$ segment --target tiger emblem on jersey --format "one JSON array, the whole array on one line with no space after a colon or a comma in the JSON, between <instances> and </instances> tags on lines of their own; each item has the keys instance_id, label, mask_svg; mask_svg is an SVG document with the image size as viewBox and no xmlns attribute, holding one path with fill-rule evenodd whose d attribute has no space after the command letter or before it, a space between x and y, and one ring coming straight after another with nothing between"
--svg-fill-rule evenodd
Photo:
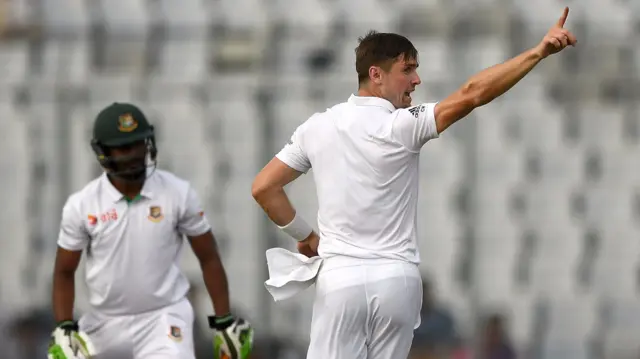
<instances>
[{"instance_id":1,"label":"tiger emblem on jersey","mask_svg":"<svg viewBox=\"0 0 640 359\"><path fill-rule=\"evenodd\" d=\"M149 211L148 219L152 221L153 222L160 222L164 217L162 210L160 206L150 206Z\"/></svg>"},{"instance_id":2,"label":"tiger emblem on jersey","mask_svg":"<svg viewBox=\"0 0 640 359\"><path fill-rule=\"evenodd\" d=\"M179 342L182 341L182 333L180 328L176 326L171 326L170 329L169 337L175 341Z\"/></svg>"}]
</instances>

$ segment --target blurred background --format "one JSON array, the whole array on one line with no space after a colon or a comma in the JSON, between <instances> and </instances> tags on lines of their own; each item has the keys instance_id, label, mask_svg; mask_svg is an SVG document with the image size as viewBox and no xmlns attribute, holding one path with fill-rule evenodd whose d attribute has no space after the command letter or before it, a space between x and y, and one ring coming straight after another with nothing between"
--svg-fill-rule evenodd
<instances>
[{"instance_id":1,"label":"blurred background","mask_svg":"<svg viewBox=\"0 0 640 359\"><path fill-rule=\"evenodd\" d=\"M251 198L250 187L254 175L285 144L295 128L315 112L347 99L357 88L354 52L358 38L370 29L398 32L410 38L420 52L420 72L423 82L414 95L414 103L440 101L474 73L536 45L567 4L572 9L566 26L577 35L580 45L546 60L506 96L480 109L423 148L421 159L420 242L425 289L422 325L415 333L413 358L640 359L640 302L638 295L640 240L640 121L638 109L640 62L640 0L175 0L1 0L0 7L0 221L0 321L3 359L43 358L52 326L50 288L61 209L67 196L101 173L88 142L96 112L115 101L129 101L139 105L158 129L159 166L193 182L204 202L225 262L236 313L249 319L257 329L256 358L288 359L304 358L309 332L313 288L294 299L275 304L262 285L267 276L264 250L278 246L293 249L292 241L278 233ZM211 358L211 333L206 326L206 316L212 312L194 255L185 249L183 268L193 282L192 298L197 311L198 358ZM313 180L307 174L290 186L290 197L306 218L314 219L317 205ZM87 309L85 288L77 286L77 315Z\"/></svg>"}]
</instances>

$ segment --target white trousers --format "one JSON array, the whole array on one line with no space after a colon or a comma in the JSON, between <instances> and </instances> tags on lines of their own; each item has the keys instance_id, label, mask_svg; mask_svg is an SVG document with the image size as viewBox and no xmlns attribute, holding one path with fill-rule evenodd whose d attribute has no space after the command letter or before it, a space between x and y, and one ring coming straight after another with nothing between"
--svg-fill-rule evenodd
<instances>
[{"instance_id":1,"label":"white trousers","mask_svg":"<svg viewBox=\"0 0 640 359\"><path fill-rule=\"evenodd\" d=\"M310 340L307 359L404 359L408 357L413 338L413 330L420 325L420 311L422 303L422 282L418 267L414 264L397 261L381 263L377 261L362 261L356 265L332 267L330 258L324 262L316 280L316 296L314 301Z\"/></svg>"},{"instance_id":2,"label":"white trousers","mask_svg":"<svg viewBox=\"0 0 640 359\"><path fill-rule=\"evenodd\" d=\"M87 334L96 348L97 354L96 359L195 359L193 340L193 330L194 316L193 309L188 300L184 299L176 304L157 310L141 314L112 317L105 316L98 313L87 313L79 321L80 329Z\"/></svg>"}]
</instances>

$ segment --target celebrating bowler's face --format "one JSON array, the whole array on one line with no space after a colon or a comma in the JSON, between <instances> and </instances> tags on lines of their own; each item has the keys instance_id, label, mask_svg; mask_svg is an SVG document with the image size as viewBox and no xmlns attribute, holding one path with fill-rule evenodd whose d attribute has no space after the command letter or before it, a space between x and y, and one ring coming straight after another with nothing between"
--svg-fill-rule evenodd
<instances>
[{"instance_id":1,"label":"celebrating bowler's face","mask_svg":"<svg viewBox=\"0 0 640 359\"><path fill-rule=\"evenodd\" d=\"M421 82L421 80L417 72L418 64L417 60L409 58L406 60L402 54L391 66L388 71L383 71L381 76L382 82L382 88L383 96L391 101L396 108L406 108L411 106L412 101L411 94Z\"/></svg>"}]
</instances>

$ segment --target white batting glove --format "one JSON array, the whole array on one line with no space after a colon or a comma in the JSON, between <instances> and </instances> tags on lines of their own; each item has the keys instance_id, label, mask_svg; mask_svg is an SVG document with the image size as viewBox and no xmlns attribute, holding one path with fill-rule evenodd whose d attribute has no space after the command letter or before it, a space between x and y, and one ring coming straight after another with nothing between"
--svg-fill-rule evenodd
<instances>
[{"instance_id":1,"label":"white batting glove","mask_svg":"<svg viewBox=\"0 0 640 359\"><path fill-rule=\"evenodd\" d=\"M65 321L58 324L58 325L51 335L51 341L48 350L48 359L91 359L95 354L95 349L88 336L84 333L79 331L77 323L72 321Z\"/></svg>"},{"instance_id":2,"label":"white batting glove","mask_svg":"<svg viewBox=\"0 0 640 359\"><path fill-rule=\"evenodd\" d=\"M250 324L243 319L234 317L230 314L222 317L210 316L208 318L210 328L215 330L214 341L214 359L245 359L249 357L253 346L253 330Z\"/></svg>"}]
</instances>

